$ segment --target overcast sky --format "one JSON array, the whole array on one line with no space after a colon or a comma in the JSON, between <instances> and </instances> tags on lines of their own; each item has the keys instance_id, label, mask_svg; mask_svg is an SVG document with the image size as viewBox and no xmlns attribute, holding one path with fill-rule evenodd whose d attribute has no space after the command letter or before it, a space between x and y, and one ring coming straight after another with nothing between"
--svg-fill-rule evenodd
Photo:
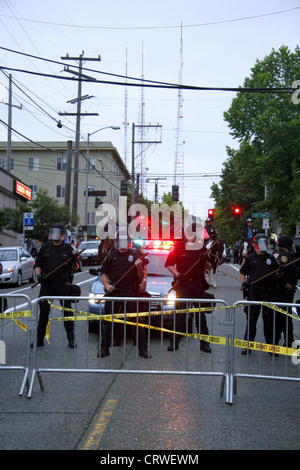
<instances>
[{"instance_id":1,"label":"overcast sky","mask_svg":"<svg viewBox=\"0 0 300 470\"><path fill-rule=\"evenodd\" d=\"M96 0L0 0L0 66L69 78L74 76L64 70L64 64L75 67L79 62L63 60L64 56L77 57L83 53L84 59L101 57L101 61L84 61L85 74L98 80L120 83L82 83L82 95L92 96L82 102L81 112L98 113L100 116L86 116L81 119L81 138L86 141L87 135L107 126L120 126L121 130L104 129L91 137L91 141L108 140L114 144L131 173L132 125L141 123L161 126L161 133L144 132L144 140L162 140L161 144L144 144L143 163L140 167L139 145L135 144L136 172L140 171L149 178L145 195L153 200L154 179L158 178L159 197L170 190L175 181L180 187L180 199L187 205L203 205L203 217L215 202L209 198L211 183L220 181L218 176L227 157L226 146L237 148L222 115L229 107L236 93L221 91L183 90L179 99L177 89L132 87L129 83L141 83L134 78L174 84L220 88L241 86L257 60L261 60L274 49L278 50L281 45L287 45L292 52L299 43L300 0L254 0L250 2L239 0L163 0L147 2L139 0L115 0L111 2ZM59 112L76 112L76 104L66 103L77 97L77 82L30 74L7 69L20 88L13 87L13 104L22 108L13 107L13 141L26 140L20 134L33 141L46 141L75 140L76 117L60 116ZM0 102L0 140L7 141L7 106ZM0 71L0 100L7 101L8 78ZM56 124L60 118L63 126L60 130ZM178 175L174 178L176 160ZM134 129L137 141L139 129ZM178 114L178 103L183 104ZM124 86L126 73L128 86Z\"/></svg>"}]
</instances>

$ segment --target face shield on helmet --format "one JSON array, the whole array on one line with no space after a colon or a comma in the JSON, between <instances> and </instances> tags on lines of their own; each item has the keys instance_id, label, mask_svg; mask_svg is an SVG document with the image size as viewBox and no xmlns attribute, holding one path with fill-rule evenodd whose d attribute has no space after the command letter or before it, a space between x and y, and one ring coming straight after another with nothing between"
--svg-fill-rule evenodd
<instances>
[{"instance_id":1,"label":"face shield on helmet","mask_svg":"<svg viewBox=\"0 0 300 470\"><path fill-rule=\"evenodd\" d=\"M128 226L126 225L120 225L115 242L115 248L120 249L126 249L130 248L131 244L131 239L128 234Z\"/></svg>"},{"instance_id":2,"label":"face shield on helmet","mask_svg":"<svg viewBox=\"0 0 300 470\"><path fill-rule=\"evenodd\" d=\"M52 226L49 231L48 240L57 241L63 241L64 239L64 237L65 231L63 226L59 224L55 225Z\"/></svg>"},{"instance_id":3,"label":"face shield on helmet","mask_svg":"<svg viewBox=\"0 0 300 470\"><path fill-rule=\"evenodd\" d=\"M208 240L210 238L209 237L206 230L203 226L203 222L200 220L196 220L196 222L192 222L185 226L184 233L185 231L186 245L186 249L190 249L194 250L201 249L207 237Z\"/></svg>"},{"instance_id":4,"label":"face shield on helmet","mask_svg":"<svg viewBox=\"0 0 300 470\"><path fill-rule=\"evenodd\" d=\"M270 250L270 246L269 243L264 235L258 235L253 238L254 245L258 251L265 252L269 251Z\"/></svg>"}]
</instances>

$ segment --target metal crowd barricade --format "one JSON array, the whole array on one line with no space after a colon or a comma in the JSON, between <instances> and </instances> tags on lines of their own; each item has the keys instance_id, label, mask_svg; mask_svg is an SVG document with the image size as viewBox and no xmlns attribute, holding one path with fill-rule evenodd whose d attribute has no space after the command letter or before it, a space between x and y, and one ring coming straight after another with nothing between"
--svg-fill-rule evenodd
<instances>
[{"instance_id":1,"label":"metal crowd barricade","mask_svg":"<svg viewBox=\"0 0 300 470\"><path fill-rule=\"evenodd\" d=\"M31 301L28 296L21 294L0 294L0 301L0 371L19 370L23 371L23 378L19 392L19 396L23 394L25 384L29 390L29 380L28 380L30 361L30 342L31 334L32 306ZM21 304L17 303L21 300Z\"/></svg>"},{"instance_id":2,"label":"metal crowd barricade","mask_svg":"<svg viewBox=\"0 0 300 470\"><path fill-rule=\"evenodd\" d=\"M42 374L46 372L102 373L149 374L204 376L202 375L222 377L220 395L226 394L226 402L229 403L232 380L230 376L230 345L232 341L232 324L229 320L229 309L223 300L215 299L176 299L176 303L185 301L186 307L182 312L186 318L186 331L182 334L179 350L167 351L171 336L175 334L177 317L176 304L172 306L166 305L166 298L120 298L107 296L104 301L112 301L113 315L108 317L102 310L101 315L89 314L89 297L42 297L33 301L35 324L35 331L37 329L39 314L39 301L44 300L49 301L51 306L49 318L50 332L46 338L44 347L38 347L35 337L33 353L33 366L28 395L31 399L35 378L38 378L40 389L44 390ZM70 319L64 302L72 300L72 312L74 325L76 348L69 349L63 322ZM111 323L112 343L107 357L101 357L101 345L104 321ZM199 315L199 307L205 309L209 333L208 337L195 331L195 315ZM148 349L151 358L139 357L138 328L143 328L147 337ZM200 350L200 340L209 342L213 351L209 354ZM115 333L121 328L121 346L114 345ZM124 302L124 313L116 311L115 306L118 301ZM129 302L136 302L135 313L126 312ZM91 320L97 324L97 333L89 333ZM230 327L230 331L224 335L224 327ZM104 305L99 298L99 306Z\"/></svg>"},{"instance_id":3,"label":"metal crowd barricade","mask_svg":"<svg viewBox=\"0 0 300 470\"><path fill-rule=\"evenodd\" d=\"M230 361L232 368L233 387L231 388L230 393L237 394L237 377L260 379L284 380L289 381L300 381L300 319L299 312L299 304L293 303L265 302L241 300L235 303L231 309L232 321L234 328L234 339L230 353L231 357ZM248 326L247 330L249 333L249 316L245 310L252 305L257 305L269 307L272 313L273 333L273 344L267 344L264 336L262 312L261 311L257 323L257 328L255 341L249 341L249 334L247 339L244 339L244 334L246 327L246 323ZM288 317L292 318L293 325L294 341L291 347L284 344L285 340L283 333L278 344L275 344L275 337L276 321L278 321L278 315L285 315L286 328L287 333L289 328ZM242 323L237 321L237 315L240 315L240 308L241 306L246 314L242 332L236 333L237 325ZM244 349L244 353L241 357L241 348ZM233 396L231 396L229 401L233 402Z\"/></svg>"}]
</instances>

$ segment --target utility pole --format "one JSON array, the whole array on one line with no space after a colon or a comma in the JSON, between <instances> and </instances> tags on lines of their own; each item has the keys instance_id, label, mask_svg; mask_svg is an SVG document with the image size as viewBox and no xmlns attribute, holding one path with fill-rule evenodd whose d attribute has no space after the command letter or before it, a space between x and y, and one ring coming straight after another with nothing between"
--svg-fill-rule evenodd
<instances>
[{"instance_id":1,"label":"utility pole","mask_svg":"<svg viewBox=\"0 0 300 470\"><path fill-rule=\"evenodd\" d=\"M136 201L138 197L138 188L135 187L135 144L140 143L138 144L146 143L151 144L149 143L157 144L162 142L162 137L154 138L151 140L147 140L143 138L143 137L138 140L135 140L135 129L138 128L148 128L148 132L152 127L156 133L159 129L161 131L162 126L158 124L156 125L150 125L152 124L144 125L137 125L133 123L132 126L132 172L131 177L132 181L131 200L131 205L133 205Z\"/></svg>"},{"instance_id":2,"label":"utility pole","mask_svg":"<svg viewBox=\"0 0 300 470\"><path fill-rule=\"evenodd\" d=\"M59 113L59 115L76 115L76 125L75 146L74 169L73 190L73 194L72 211L77 214L78 204L78 185L79 163L80 134L80 120L81 116L97 116L99 113L81 113L81 102L83 99L90 98L87 96L82 97L82 84L83 78L87 78L91 79L93 77L88 77L82 73L82 69L84 50L79 57L71 57L67 54L65 57L61 57L62 60L71 60L79 62L79 71L73 71L66 67L65 66L65 71L73 74L78 75L78 92L77 99L71 101L73 102L77 102L77 113ZM97 58L84 58L85 61L101 61L100 54Z\"/></svg>"},{"instance_id":3,"label":"utility pole","mask_svg":"<svg viewBox=\"0 0 300 470\"><path fill-rule=\"evenodd\" d=\"M8 105L8 122L7 127L8 131L7 142L6 161L6 165L7 171L11 172L11 145L12 123L12 107L17 107L18 109L22 109L22 103L20 106L14 105L12 103L12 76L13 75L9 74L9 86L8 99L8 103L4 103L2 104Z\"/></svg>"}]
</instances>

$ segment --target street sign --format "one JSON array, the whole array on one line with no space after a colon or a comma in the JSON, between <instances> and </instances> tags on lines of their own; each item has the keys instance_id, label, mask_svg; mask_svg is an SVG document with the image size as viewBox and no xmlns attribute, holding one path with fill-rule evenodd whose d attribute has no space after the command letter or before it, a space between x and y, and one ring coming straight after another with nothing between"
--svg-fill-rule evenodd
<instances>
[{"instance_id":1,"label":"street sign","mask_svg":"<svg viewBox=\"0 0 300 470\"><path fill-rule=\"evenodd\" d=\"M265 212L267 213L252 213L252 217L255 218L269 218L269 213Z\"/></svg>"},{"instance_id":2,"label":"street sign","mask_svg":"<svg viewBox=\"0 0 300 470\"><path fill-rule=\"evenodd\" d=\"M24 230L33 230L34 221L33 220L33 213L23 213L23 222Z\"/></svg>"},{"instance_id":3,"label":"street sign","mask_svg":"<svg viewBox=\"0 0 300 470\"><path fill-rule=\"evenodd\" d=\"M262 227L266 229L269 229L270 227L269 223L269 219L265 218L264 220L263 218L263 222Z\"/></svg>"},{"instance_id":4,"label":"street sign","mask_svg":"<svg viewBox=\"0 0 300 470\"><path fill-rule=\"evenodd\" d=\"M106 190L102 191L98 190L91 191L93 190L89 190L88 192L88 196L106 196ZM84 195L85 197L86 193L84 190Z\"/></svg>"}]
</instances>

